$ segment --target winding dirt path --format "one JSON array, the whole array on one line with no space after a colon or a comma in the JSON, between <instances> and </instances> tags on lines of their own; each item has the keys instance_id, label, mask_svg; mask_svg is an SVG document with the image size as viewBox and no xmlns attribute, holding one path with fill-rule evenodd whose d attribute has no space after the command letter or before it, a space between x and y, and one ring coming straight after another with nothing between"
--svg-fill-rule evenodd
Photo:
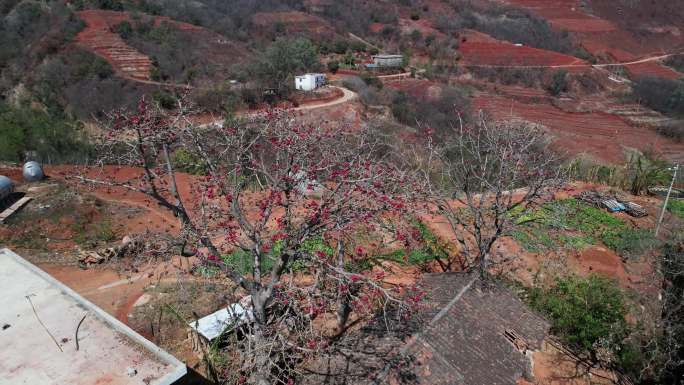
<instances>
[{"instance_id":1,"label":"winding dirt path","mask_svg":"<svg viewBox=\"0 0 684 385\"><path fill-rule=\"evenodd\" d=\"M623 62L613 63L591 64L579 63L575 64L575 63L552 65L501 65L479 64L465 64L469 67L492 68L508 68L512 69L539 68L605 68L621 66L628 66L642 64L662 60L673 56L684 55L684 51L648 57L636 60Z\"/></svg>"},{"instance_id":2,"label":"winding dirt path","mask_svg":"<svg viewBox=\"0 0 684 385\"><path fill-rule=\"evenodd\" d=\"M357 98L358 94L350 90L343 87L329 85L328 87L335 88L341 91L343 96L334 100L320 103L313 103L289 109L289 111L308 111L336 106L353 101ZM247 117L252 116L257 116L265 111L257 110L259 111L249 111L238 113L239 116ZM202 127L215 126L221 126L225 120L221 119L216 119L208 123L201 125Z\"/></svg>"},{"instance_id":3,"label":"winding dirt path","mask_svg":"<svg viewBox=\"0 0 684 385\"><path fill-rule=\"evenodd\" d=\"M342 97L335 100L317 104L309 104L294 108L291 110L298 111L303 111L329 107L345 103L350 102L356 99L357 95L356 93L350 90L343 87L335 86L328 86L342 91L343 95Z\"/></svg>"}]
</instances>

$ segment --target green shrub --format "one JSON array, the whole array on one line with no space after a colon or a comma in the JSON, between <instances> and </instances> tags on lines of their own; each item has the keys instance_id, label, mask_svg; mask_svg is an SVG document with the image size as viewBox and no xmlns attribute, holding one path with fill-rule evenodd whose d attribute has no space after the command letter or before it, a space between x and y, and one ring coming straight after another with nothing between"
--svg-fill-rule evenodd
<instances>
[{"instance_id":1,"label":"green shrub","mask_svg":"<svg viewBox=\"0 0 684 385\"><path fill-rule=\"evenodd\" d=\"M338 39L340 40L335 41L333 48L334 52L338 54L344 54L348 51L350 43L346 40Z\"/></svg>"},{"instance_id":2,"label":"green shrub","mask_svg":"<svg viewBox=\"0 0 684 385\"><path fill-rule=\"evenodd\" d=\"M298 73L320 70L321 65L318 60L318 56L315 46L307 39L300 38L296 39L279 39L268 47L255 69L256 74L262 85L268 88L273 88L285 95L289 90L291 86L293 76Z\"/></svg>"},{"instance_id":3,"label":"green shrub","mask_svg":"<svg viewBox=\"0 0 684 385\"><path fill-rule=\"evenodd\" d=\"M339 70L340 64L338 61L331 61L327 63L327 67L330 72L334 74Z\"/></svg>"},{"instance_id":4,"label":"green shrub","mask_svg":"<svg viewBox=\"0 0 684 385\"><path fill-rule=\"evenodd\" d=\"M183 148L180 148L172 153L171 158L172 163L175 169L179 171L195 175L206 175L208 170L207 164L190 152Z\"/></svg>"},{"instance_id":5,"label":"green shrub","mask_svg":"<svg viewBox=\"0 0 684 385\"><path fill-rule=\"evenodd\" d=\"M157 102L159 106L165 109L169 110L173 109L177 107L177 101L176 97L167 92L163 91L156 91L153 95L153 100Z\"/></svg>"},{"instance_id":6,"label":"green shrub","mask_svg":"<svg viewBox=\"0 0 684 385\"><path fill-rule=\"evenodd\" d=\"M79 129L80 125L75 122L52 116L42 111L25 108L13 108L0 103L0 160L17 162L24 161L26 152L34 152L39 160L43 162L81 162L91 155L91 147L84 139Z\"/></svg>"},{"instance_id":7,"label":"green shrub","mask_svg":"<svg viewBox=\"0 0 684 385\"><path fill-rule=\"evenodd\" d=\"M241 249L237 249L236 251L221 257L224 263L242 274L251 274L253 270L253 256L249 253ZM273 267L275 260L270 256L265 256L261 262L261 272L264 273L270 272Z\"/></svg>"},{"instance_id":8,"label":"green shrub","mask_svg":"<svg viewBox=\"0 0 684 385\"><path fill-rule=\"evenodd\" d=\"M631 193L635 195L639 195L647 192L650 187L667 183L670 179L672 174L668 169L669 164L664 160L646 155L637 154L631 157L626 168L626 175L630 182L629 188Z\"/></svg>"},{"instance_id":9,"label":"green shrub","mask_svg":"<svg viewBox=\"0 0 684 385\"><path fill-rule=\"evenodd\" d=\"M356 40L355 40L350 43L350 49L355 52L365 52L366 50L366 44L360 41Z\"/></svg>"},{"instance_id":10,"label":"green shrub","mask_svg":"<svg viewBox=\"0 0 684 385\"><path fill-rule=\"evenodd\" d=\"M126 20L125 20L115 26L114 31L118 34L124 39L128 39L133 33L133 28L130 22Z\"/></svg>"},{"instance_id":11,"label":"green shrub","mask_svg":"<svg viewBox=\"0 0 684 385\"><path fill-rule=\"evenodd\" d=\"M567 199L547 203L537 210L519 216L515 222L520 226L510 234L522 247L531 252L540 252L544 250L554 250L561 246L568 249L579 250L599 240L607 247L624 257L638 257L651 248L658 245L650 230L632 228L628 224L604 210L586 204L574 199ZM573 234L569 232L577 232L581 234Z\"/></svg>"},{"instance_id":12,"label":"green shrub","mask_svg":"<svg viewBox=\"0 0 684 385\"><path fill-rule=\"evenodd\" d=\"M563 70L559 70L561 71L556 71L553 75L550 83L547 87L547 89L552 96L557 96L564 92L568 92L567 71Z\"/></svg>"},{"instance_id":13,"label":"green shrub","mask_svg":"<svg viewBox=\"0 0 684 385\"><path fill-rule=\"evenodd\" d=\"M74 238L74 242L82 246L90 248L97 247L100 242L110 242L116 239L116 234L112 228L111 222L107 219L93 223L86 223L81 217L81 220L77 220L71 227L75 233Z\"/></svg>"},{"instance_id":14,"label":"green shrub","mask_svg":"<svg viewBox=\"0 0 684 385\"><path fill-rule=\"evenodd\" d=\"M552 323L552 332L563 340L565 344L580 354L587 354L595 360L599 351L604 348L614 354L621 350L623 342L629 331L625 318L626 310L623 293L611 280L593 275L587 278L573 277L557 279L554 286L546 290L537 288L531 290L529 299L532 307L544 314Z\"/></svg>"},{"instance_id":15,"label":"green shrub","mask_svg":"<svg viewBox=\"0 0 684 385\"><path fill-rule=\"evenodd\" d=\"M634 97L638 99L652 109L668 114L680 115L684 115L684 81L678 80L672 80L654 77L646 77L637 80L633 85L633 91Z\"/></svg>"},{"instance_id":16,"label":"green shrub","mask_svg":"<svg viewBox=\"0 0 684 385\"><path fill-rule=\"evenodd\" d=\"M684 219L684 200L671 199L668 203L667 210L682 219Z\"/></svg>"},{"instance_id":17,"label":"green shrub","mask_svg":"<svg viewBox=\"0 0 684 385\"><path fill-rule=\"evenodd\" d=\"M681 73L684 73L684 54L680 54L678 55L673 55L666 59L664 63L668 66L669 66Z\"/></svg>"}]
</instances>

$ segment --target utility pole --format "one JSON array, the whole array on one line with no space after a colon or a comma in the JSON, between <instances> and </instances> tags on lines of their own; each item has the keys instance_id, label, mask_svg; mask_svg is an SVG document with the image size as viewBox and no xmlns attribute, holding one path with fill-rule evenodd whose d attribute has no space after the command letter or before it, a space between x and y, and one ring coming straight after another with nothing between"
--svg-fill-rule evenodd
<instances>
[{"instance_id":1,"label":"utility pole","mask_svg":"<svg viewBox=\"0 0 684 385\"><path fill-rule=\"evenodd\" d=\"M655 236L657 237L664 215L666 209L668 204L671 193L676 177L679 165L674 165L676 166L672 168L674 171L670 186L669 187L660 215L655 231Z\"/></svg>"}]
</instances>

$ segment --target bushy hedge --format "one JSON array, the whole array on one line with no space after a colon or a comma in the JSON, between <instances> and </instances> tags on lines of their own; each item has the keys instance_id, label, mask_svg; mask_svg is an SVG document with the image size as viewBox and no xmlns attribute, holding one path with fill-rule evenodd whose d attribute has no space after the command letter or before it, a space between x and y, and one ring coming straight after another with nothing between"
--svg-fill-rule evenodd
<instances>
[{"instance_id":1,"label":"bushy hedge","mask_svg":"<svg viewBox=\"0 0 684 385\"><path fill-rule=\"evenodd\" d=\"M463 119L467 120L470 109L470 101L466 92L462 89L446 86L442 90L440 96L435 100L420 97L416 97L403 92L398 92L394 98L391 107L394 117L400 122L407 125L414 126L419 124L434 129L437 135L445 135L457 123L459 113Z\"/></svg>"},{"instance_id":2,"label":"bushy hedge","mask_svg":"<svg viewBox=\"0 0 684 385\"><path fill-rule=\"evenodd\" d=\"M31 157L44 162L77 163L85 161L91 155L91 149L82 136L79 125L75 122L53 117L42 111L25 108L14 108L0 103L0 160L18 162L26 160L27 153L31 153Z\"/></svg>"},{"instance_id":3,"label":"bushy hedge","mask_svg":"<svg viewBox=\"0 0 684 385\"><path fill-rule=\"evenodd\" d=\"M638 99L646 105L654 110L669 114L684 116L684 81L680 80L671 80L654 77L646 77L637 80L633 86L633 91L634 97Z\"/></svg>"},{"instance_id":4,"label":"bushy hedge","mask_svg":"<svg viewBox=\"0 0 684 385\"><path fill-rule=\"evenodd\" d=\"M521 43L528 46L569 54L573 54L575 49L568 31L556 32L546 20L536 16L524 9L507 6L495 5L483 5L467 0L458 0L452 2L456 10L456 17L445 16L438 19L437 26L441 31L449 35L460 32L464 29L474 29L488 34L498 39L516 43Z\"/></svg>"},{"instance_id":5,"label":"bushy hedge","mask_svg":"<svg viewBox=\"0 0 684 385\"><path fill-rule=\"evenodd\" d=\"M546 249L553 249L561 247L572 249L581 249L588 245L600 242L621 256L637 258L653 247L657 246L657 242L649 230L634 228L622 220L609 213L605 210L594 207L574 199L566 199L547 203L537 210L517 219L519 227L511 234L523 247L532 252L541 252Z\"/></svg>"},{"instance_id":6,"label":"bushy hedge","mask_svg":"<svg viewBox=\"0 0 684 385\"><path fill-rule=\"evenodd\" d=\"M545 315L552 323L552 332L563 340L565 344L580 354L585 354L596 361L600 352L606 350L619 359L625 339L629 333L629 328L625 319L626 309L623 293L613 282L600 276L593 275L587 278L576 277L560 278L556 280L555 285L547 289L537 288L531 290L529 298L532 307Z\"/></svg>"}]
</instances>

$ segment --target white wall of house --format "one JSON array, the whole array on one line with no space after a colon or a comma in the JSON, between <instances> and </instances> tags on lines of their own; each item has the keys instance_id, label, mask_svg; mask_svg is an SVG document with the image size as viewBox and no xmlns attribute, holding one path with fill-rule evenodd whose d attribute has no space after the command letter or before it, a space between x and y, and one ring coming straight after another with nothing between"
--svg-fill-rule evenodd
<instances>
[{"instance_id":1,"label":"white wall of house","mask_svg":"<svg viewBox=\"0 0 684 385\"><path fill-rule=\"evenodd\" d=\"M295 77L295 88L298 90L307 91L311 91L325 85L326 78L324 74L314 73L311 73Z\"/></svg>"},{"instance_id":2,"label":"white wall of house","mask_svg":"<svg viewBox=\"0 0 684 385\"><path fill-rule=\"evenodd\" d=\"M403 64L403 55L373 55L374 64L379 67L401 67Z\"/></svg>"}]
</instances>

